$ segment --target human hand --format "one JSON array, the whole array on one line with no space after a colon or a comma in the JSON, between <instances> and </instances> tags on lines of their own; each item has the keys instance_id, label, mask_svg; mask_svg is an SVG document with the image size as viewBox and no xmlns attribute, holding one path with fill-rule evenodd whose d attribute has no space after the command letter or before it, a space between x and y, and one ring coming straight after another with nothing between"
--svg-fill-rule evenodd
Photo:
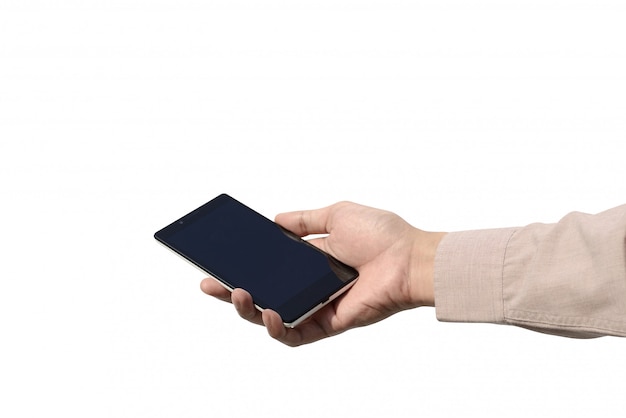
<instances>
[{"instance_id":1,"label":"human hand","mask_svg":"<svg viewBox=\"0 0 626 418\"><path fill-rule=\"evenodd\" d=\"M348 202L341 202L322 209L279 214L276 218L277 223L302 237L312 234L329 234L323 238L312 238L309 242L359 271L359 278L348 291L330 303L294 329L284 327L282 320L276 312L268 309L260 312L255 308L250 294L242 289L236 289L231 293L210 277L202 281L201 288L204 292L225 301L232 302L240 316L254 323L265 326L272 337L290 346L298 346L340 333L352 328L375 323L400 311L421 306L434 306L433 274L434 258L438 244L445 234L428 232L414 228L396 214Z\"/></svg>"}]
</instances>

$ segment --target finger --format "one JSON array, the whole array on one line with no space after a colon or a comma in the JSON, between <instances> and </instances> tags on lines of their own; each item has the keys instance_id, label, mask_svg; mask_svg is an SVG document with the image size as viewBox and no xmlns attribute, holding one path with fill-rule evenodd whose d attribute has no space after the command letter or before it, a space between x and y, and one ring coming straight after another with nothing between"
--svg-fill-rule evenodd
<instances>
[{"instance_id":1,"label":"finger","mask_svg":"<svg viewBox=\"0 0 626 418\"><path fill-rule=\"evenodd\" d=\"M262 315L263 322L270 336L275 339L289 346L294 347L314 342L340 333L344 329L335 329L331 324L330 319L334 314L334 309L330 306L328 306L311 318L293 329L285 327L278 313L271 310L265 310Z\"/></svg>"},{"instance_id":2,"label":"finger","mask_svg":"<svg viewBox=\"0 0 626 418\"><path fill-rule=\"evenodd\" d=\"M261 312L255 308L252 296L246 291L242 289L238 288L233 290L231 298L232 302L238 313L242 318L259 325L263 325L262 316Z\"/></svg>"},{"instance_id":3,"label":"finger","mask_svg":"<svg viewBox=\"0 0 626 418\"><path fill-rule=\"evenodd\" d=\"M211 277L209 277L202 280L200 286L202 291L207 294L214 297L226 302L231 302L231 292L223 286L215 279Z\"/></svg>"},{"instance_id":4,"label":"finger","mask_svg":"<svg viewBox=\"0 0 626 418\"><path fill-rule=\"evenodd\" d=\"M322 209L312 210L308 210L291 212L278 214L275 219L278 224L300 236L305 236L311 234L321 234L329 232L328 224L331 211L331 207L327 207Z\"/></svg>"},{"instance_id":5,"label":"finger","mask_svg":"<svg viewBox=\"0 0 626 418\"><path fill-rule=\"evenodd\" d=\"M265 326L268 332L271 337L280 340L286 333L287 329L286 329L280 316L278 313L272 310L266 309L262 314L262 319Z\"/></svg>"}]
</instances>

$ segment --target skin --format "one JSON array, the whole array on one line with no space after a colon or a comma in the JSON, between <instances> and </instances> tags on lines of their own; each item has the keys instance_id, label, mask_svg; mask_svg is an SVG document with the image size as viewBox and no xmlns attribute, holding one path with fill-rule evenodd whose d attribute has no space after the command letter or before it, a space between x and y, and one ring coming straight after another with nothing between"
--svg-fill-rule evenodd
<instances>
[{"instance_id":1,"label":"skin","mask_svg":"<svg viewBox=\"0 0 626 418\"><path fill-rule=\"evenodd\" d=\"M240 316L249 321L266 327L270 336L289 346L299 346L341 333L349 329L372 324L403 310L424 306L434 306L433 272L436 248L446 233L428 232L415 228L393 213L348 202L340 202L322 209L291 212L277 215L276 222L302 237L312 234L329 234L325 237L310 239L311 243L358 270L360 278L347 292L323 308L294 329L286 328L278 314L272 310L258 311L254 306L250 294L242 289L236 289L231 293L210 277L201 282L202 291L221 300L232 303Z\"/></svg>"}]
</instances>

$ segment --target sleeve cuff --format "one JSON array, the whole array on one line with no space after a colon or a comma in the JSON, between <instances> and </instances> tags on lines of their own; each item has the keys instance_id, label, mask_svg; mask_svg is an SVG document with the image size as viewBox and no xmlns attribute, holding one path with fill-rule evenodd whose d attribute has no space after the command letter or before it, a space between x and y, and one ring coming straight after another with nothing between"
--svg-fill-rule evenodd
<instances>
[{"instance_id":1,"label":"sleeve cuff","mask_svg":"<svg viewBox=\"0 0 626 418\"><path fill-rule=\"evenodd\" d=\"M435 260L434 285L436 314L438 320L448 322L479 322L504 323L503 295L502 291L504 259L507 245L517 228L497 229L448 233L439 244Z\"/></svg>"}]
</instances>

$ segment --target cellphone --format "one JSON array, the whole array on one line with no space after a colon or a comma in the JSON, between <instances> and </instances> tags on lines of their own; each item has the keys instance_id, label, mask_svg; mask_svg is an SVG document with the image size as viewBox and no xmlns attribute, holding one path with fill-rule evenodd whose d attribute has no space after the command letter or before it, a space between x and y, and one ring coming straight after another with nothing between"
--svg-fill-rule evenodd
<instances>
[{"instance_id":1,"label":"cellphone","mask_svg":"<svg viewBox=\"0 0 626 418\"><path fill-rule=\"evenodd\" d=\"M260 310L271 309L280 314L285 326L293 328L352 286L358 277L358 271L343 263L226 194L222 194L155 233L154 238L217 280L227 289L243 288L251 294L256 308Z\"/></svg>"}]
</instances>

